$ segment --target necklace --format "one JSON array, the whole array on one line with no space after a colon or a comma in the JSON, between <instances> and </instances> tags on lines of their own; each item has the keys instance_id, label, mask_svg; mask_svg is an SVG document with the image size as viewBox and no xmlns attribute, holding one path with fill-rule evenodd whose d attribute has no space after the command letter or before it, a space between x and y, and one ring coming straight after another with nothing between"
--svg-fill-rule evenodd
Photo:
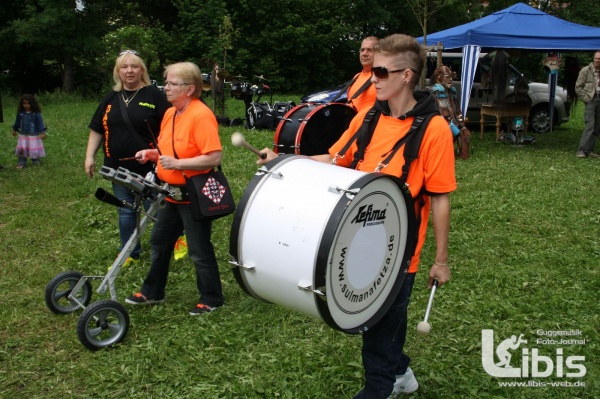
<instances>
[{"instance_id":1,"label":"necklace","mask_svg":"<svg viewBox=\"0 0 600 399\"><path fill-rule=\"evenodd\" d=\"M187 108L191 102L191 98L180 111L178 109L175 114L177 116L178 116L182 114Z\"/></svg>"},{"instance_id":2,"label":"necklace","mask_svg":"<svg viewBox=\"0 0 600 399\"><path fill-rule=\"evenodd\" d=\"M126 107L128 107L129 104L137 94L141 88L140 86L131 97L127 97L125 94L125 89L122 90L121 94Z\"/></svg>"}]
</instances>

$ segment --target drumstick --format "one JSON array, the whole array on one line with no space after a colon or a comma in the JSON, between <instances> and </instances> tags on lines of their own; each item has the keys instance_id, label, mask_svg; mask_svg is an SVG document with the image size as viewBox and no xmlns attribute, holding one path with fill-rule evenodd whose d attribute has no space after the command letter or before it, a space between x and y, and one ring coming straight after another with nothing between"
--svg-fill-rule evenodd
<instances>
[{"instance_id":1,"label":"drumstick","mask_svg":"<svg viewBox=\"0 0 600 399\"><path fill-rule=\"evenodd\" d=\"M418 323L417 328L417 332L421 334L429 334L431 327L428 321L429 316L433 302L433 300L438 283L436 278L433 283L429 300L424 319L424 321Z\"/></svg>"},{"instance_id":2,"label":"drumstick","mask_svg":"<svg viewBox=\"0 0 600 399\"><path fill-rule=\"evenodd\" d=\"M145 119L145 122L148 128L149 132L152 137L152 141L153 140L150 146L151 148L154 147L158 152L159 156L162 156L162 154L159 148L158 147L157 139L147 119Z\"/></svg>"},{"instance_id":3,"label":"drumstick","mask_svg":"<svg viewBox=\"0 0 600 399\"><path fill-rule=\"evenodd\" d=\"M262 159L266 158L267 154L262 153L258 150L246 142L244 136L239 132L234 132L231 137L232 143L235 147L242 147L242 146L246 148Z\"/></svg>"},{"instance_id":4,"label":"drumstick","mask_svg":"<svg viewBox=\"0 0 600 399\"><path fill-rule=\"evenodd\" d=\"M123 161L136 160L141 160L142 158L143 157L138 157L134 156L132 157L120 158L119 161Z\"/></svg>"}]
</instances>

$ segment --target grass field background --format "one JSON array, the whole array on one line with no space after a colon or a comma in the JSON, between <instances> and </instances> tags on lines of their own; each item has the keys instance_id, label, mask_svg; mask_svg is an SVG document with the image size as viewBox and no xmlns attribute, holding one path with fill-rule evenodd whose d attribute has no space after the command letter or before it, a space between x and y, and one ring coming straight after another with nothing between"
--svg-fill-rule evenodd
<instances>
[{"instance_id":1,"label":"grass field background","mask_svg":"<svg viewBox=\"0 0 600 399\"><path fill-rule=\"evenodd\" d=\"M41 166L16 171L15 140L10 133L16 110L16 99L3 96L4 120L0 130L0 241L0 398L351 398L363 385L360 337L333 330L318 320L249 297L239 287L228 265L231 216L214 223L213 234L227 306L205 317L190 317L187 312L197 299L193 267L189 259L173 262L164 306L128 308L132 326L123 344L91 353L77 340L76 327L79 314L55 315L44 304L45 285L57 274L68 269L102 276L119 251L116 209L93 198L97 186L110 191L110 183L98 177L87 179L83 166L89 121L98 103L55 94L41 96L42 112L49 129L44 143L48 155ZM536 144L520 147L496 142L491 124L482 142L475 126L470 160L456 162L458 189L451 195L452 217L449 252L452 274L450 283L438 290L430 319L432 330L428 337L416 334L416 325L423 318L428 298L426 266L418 273L409 313L409 332L406 349L420 386L414 398L600 398L598 328L600 324L598 292L600 253L600 159L576 159L575 152L583 126L582 103L567 124L550 133L536 135ZM535 348L569 371L565 361L568 356L584 356L585 376L581 378L557 377L506 379L489 376L481 366L481 330L494 329L496 345L512 335L524 334L529 349ZM219 128L224 150L223 167L238 200L257 169L252 153L232 147L230 137L236 128ZM116 281L120 301L138 290L149 266L149 251L143 252L141 265L123 270ZM541 332L580 331L584 344L537 344ZM247 141L259 148L272 145L274 131L244 131ZM501 387L502 382L530 383L586 384L585 386ZM225 113L231 117L243 117L243 102L230 99ZM434 245L430 236L423 253L424 264L434 261ZM519 368L522 362L520 349L513 352L512 365ZM274 100L298 100L297 96L277 96ZM556 359L557 348L562 348L564 360ZM149 229L141 240L147 250ZM95 293L92 301L110 298Z\"/></svg>"}]
</instances>

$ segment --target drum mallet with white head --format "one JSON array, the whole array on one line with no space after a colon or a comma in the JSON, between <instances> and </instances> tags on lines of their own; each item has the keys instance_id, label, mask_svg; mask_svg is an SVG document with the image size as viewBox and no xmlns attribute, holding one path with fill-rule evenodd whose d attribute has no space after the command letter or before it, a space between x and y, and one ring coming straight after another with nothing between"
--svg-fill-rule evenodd
<instances>
[{"instance_id":1,"label":"drum mallet with white head","mask_svg":"<svg viewBox=\"0 0 600 399\"><path fill-rule=\"evenodd\" d=\"M234 132L231 137L232 142L233 146L238 147L244 147L246 148L258 156L259 158L264 159L266 158L267 154L262 153L257 149L246 142L244 136L239 132Z\"/></svg>"},{"instance_id":2,"label":"drum mallet with white head","mask_svg":"<svg viewBox=\"0 0 600 399\"><path fill-rule=\"evenodd\" d=\"M431 327L428 321L429 316L433 302L434 297L436 289L438 285L438 281L439 280L435 279L432 286L428 304L425 315L424 320L418 323L417 328L417 332L425 335L430 333Z\"/></svg>"}]
</instances>

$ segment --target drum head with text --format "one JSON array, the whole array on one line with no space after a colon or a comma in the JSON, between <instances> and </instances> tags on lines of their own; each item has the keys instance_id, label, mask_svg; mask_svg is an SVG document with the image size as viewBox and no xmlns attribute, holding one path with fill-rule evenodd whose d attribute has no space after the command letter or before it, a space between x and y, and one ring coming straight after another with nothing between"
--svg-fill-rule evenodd
<instances>
[{"instance_id":1,"label":"drum head with text","mask_svg":"<svg viewBox=\"0 0 600 399\"><path fill-rule=\"evenodd\" d=\"M318 304L324 319L331 327L351 333L363 332L377 323L387 311L400 289L414 250L415 222L412 199L399 180L391 176L373 173L364 177L355 184L360 190L350 201L344 204L340 203L331 218L323 236L315 270L315 286L325 287L326 299Z\"/></svg>"}]
</instances>

